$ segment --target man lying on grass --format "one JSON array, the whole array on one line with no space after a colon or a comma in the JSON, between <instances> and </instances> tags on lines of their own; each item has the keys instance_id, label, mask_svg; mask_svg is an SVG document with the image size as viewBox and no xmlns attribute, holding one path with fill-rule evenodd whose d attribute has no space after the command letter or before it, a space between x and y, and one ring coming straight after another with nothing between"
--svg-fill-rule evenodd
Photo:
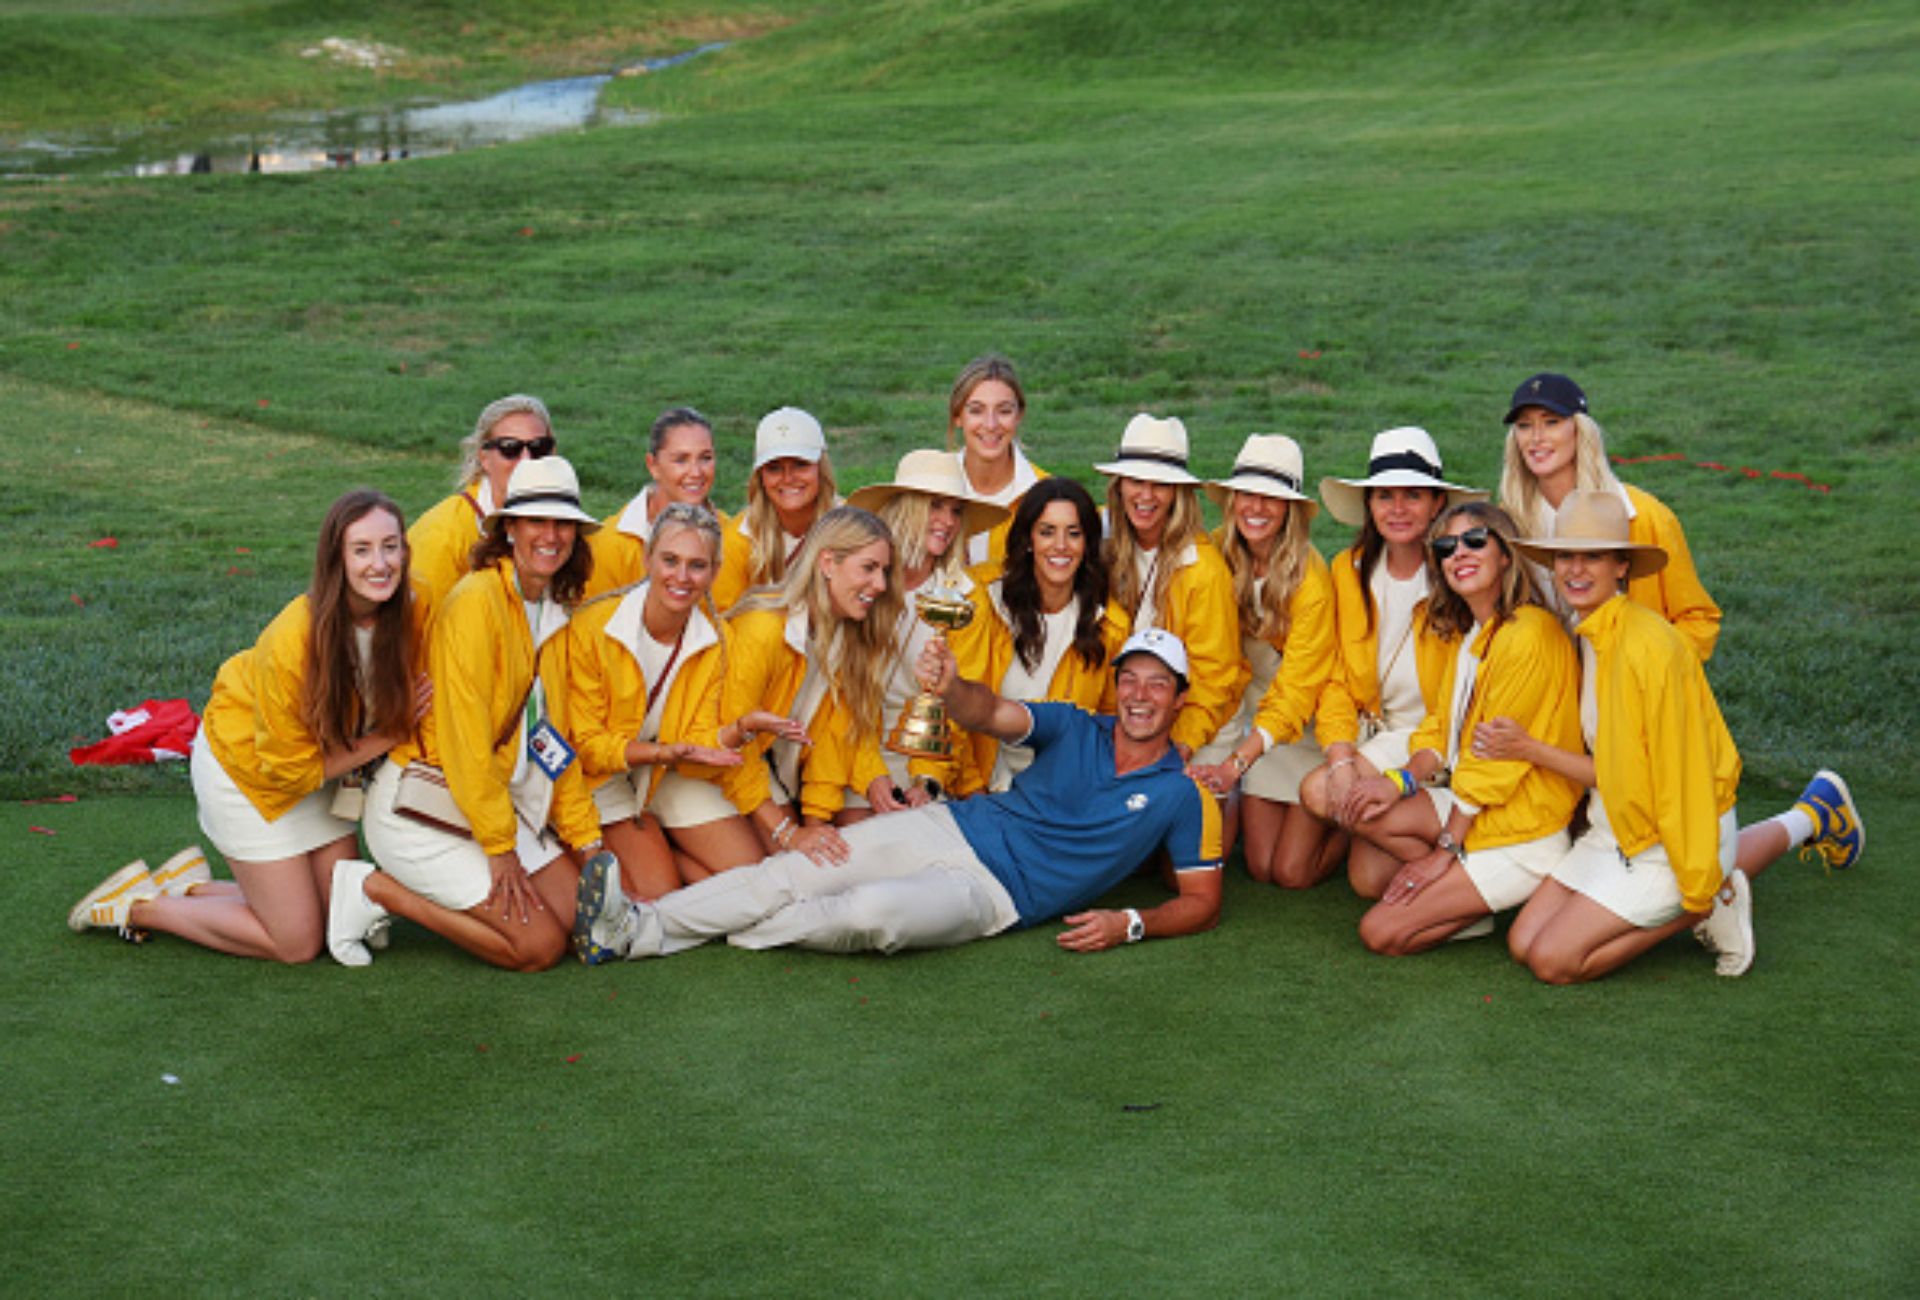
<instances>
[{"instance_id":1,"label":"man lying on grass","mask_svg":"<svg viewBox=\"0 0 1920 1300\"><path fill-rule=\"evenodd\" d=\"M1117 717L1094 717L1067 703L1015 703L957 675L951 651L937 639L919 656L918 673L960 726L1034 749L1035 759L1005 793L886 814L846 828L809 855L791 851L723 873L648 904L625 900L616 873L591 865L581 878L573 938L577 954L587 963L670 954L723 935L738 948L798 946L828 951L896 950L949 946L1061 917L1068 926L1057 941L1072 951L1093 952L1150 937L1174 937L1208 929L1217 922L1222 886L1220 823L1215 801L1186 772L1168 737L1187 690L1187 655L1179 639L1161 629L1131 636L1115 659ZM1163 849L1174 868L1177 896L1152 910L1085 910L1093 901Z\"/></svg>"}]
</instances>

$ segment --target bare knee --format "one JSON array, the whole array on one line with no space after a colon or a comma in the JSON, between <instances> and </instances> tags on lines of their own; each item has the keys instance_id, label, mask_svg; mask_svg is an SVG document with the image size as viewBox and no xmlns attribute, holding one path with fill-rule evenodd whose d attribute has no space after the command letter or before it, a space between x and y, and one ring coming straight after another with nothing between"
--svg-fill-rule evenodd
<instances>
[{"instance_id":1,"label":"bare knee","mask_svg":"<svg viewBox=\"0 0 1920 1300\"><path fill-rule=\"evenodd\" d=\"M1550 985L1563 986L1585 981L1582 954L1540 942L1536 940L1521 959L1537 979Z\"/></svg>"},{"instance_id":2,"label":"bare knee","mask_svg":"<svg viewBox=\"0 0 1920 1300\"><path fill-rule=\"evenodd\" d=\"M318 958L324 946L324 935L315 932L293 936L270 935L270 958L274 961L288 965L304 964Z\"/></svg>"},{"instance_id":3,"label":"bare knee","mask_svg":"<svg viewBox=\"0 0 1920 1300\"><path fill-rule=\"evenodd\" d=\"M1315 817L1323 821L1328 820L1327 785L1327 767L1323 765L1313 769L1303 778L1300 790L1300 804Z\"/></svg>"},{"instance_id":4,"label":"bare knee","mask_svg":"<svg viewBox=\"0 0 1920 1300\"><path fill-rule=\"evenodd\" d=\"M1399 919L1387 913L1386 909L1376 906L1364 915L1359 925L1359 935L1364 945L1370 950L1380 955L1395 956L1406 955L1406 937L1403 926L1396 923Z\"/></svg>"}]
</instances>

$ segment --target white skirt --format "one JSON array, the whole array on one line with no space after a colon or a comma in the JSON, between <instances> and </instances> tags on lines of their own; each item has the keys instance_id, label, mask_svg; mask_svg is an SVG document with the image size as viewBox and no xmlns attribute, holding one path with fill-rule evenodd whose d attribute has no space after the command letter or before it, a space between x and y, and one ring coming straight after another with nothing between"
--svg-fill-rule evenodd
<instances>
[{"instance_id":1,"label":"white skirt","mask_svg":"<svg viewBox=\"0 0 1920 1300\"><path fill-rule=\"evenodd\" d=\"M454 911L466 911L484 902L492 890L492 875L487 856L475 840L450 833L397 813L394 808L402 768L391 762L383 762L368 788L363 823L367 848L378 866L415 894ZM560 856L562 848L550 829L535 837L520 823L515 847L524 870L531 876Z\"/></svg>"},{"instance_id":2,"label":"white skirt","mask_svg":"<svg viewBox=\"0 0 1920 1300\"><path fill-rule=\"evenodd\" d=\"M1325 754L1315 740L1310 726L1298 741L1271 747L1247 769L1240 782L1242 793L1274 802L1298 804L1301 783L1306 775L1325 761ZM1195 764L1213 765L1224 762L1246 733L1230 723L1206 746L1194 755Z\"/></svg>"},{"instance_id":3,"label":"white skirt","mask_svg":"<svg viewBox=\"0 0 1920 1300\"><path fill-rule=\"evenodd\" d=\"M715 781L685 776L671 767L662 774L649 799L643 800L646 786L651 782L651 766L643 766L609 778L592 791L599 818L603 825L639 818L643 812L652 812L663 827L670 829L702 825L739 814L737 810Z\"/></svg>"},{"instance_id":4,"label":"white skirt","mask_svg":"<svg viewBox=\"0 0 1920 1300\"><path fill-rule=\"evenodd\" d=\"M329 780L272 821L265 819L210 751L204 728L195 736L190 753L190 771L202 833L226 859L247 862L272 862L304 856L335 841L355 836L356 824L332 815L330 808L337 783Z\"/></svg>"},{"instance_id":5,"label":"white skirt","mask_svg":"<svg viewBox=\"0 0 1920 1300\"><path fill-rule=\"evenodd\" d=\"M1617 842L1608 834L1589 828L1551 871L1552 877L1566 887L1584 895L1640 929L1654 929L1673 921L1685 911L1681 893L1663 844L1656 844L1630 858L1624 858ZM1718 830L1719 862L1723 879L1735 869L1739 828L1735 811L1731 808L1720 818Z\"/></svg>"}]
</instances>

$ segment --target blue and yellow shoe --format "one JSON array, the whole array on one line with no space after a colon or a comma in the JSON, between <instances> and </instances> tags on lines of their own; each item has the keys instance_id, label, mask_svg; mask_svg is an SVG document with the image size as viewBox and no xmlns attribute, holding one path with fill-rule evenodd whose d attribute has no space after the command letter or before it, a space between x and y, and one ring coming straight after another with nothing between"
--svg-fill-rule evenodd
<instances>
[{"instance_id":1,"label":"blue and yellow shoe","mask_svg":"<svg viewBox=\"0 0 1920 1300\"><path fill-rule=\"evenodd\" d=\"M1802 849L1803 856L1810 851L1818 854L1829 868L1839 870L1851 868L1859 859L1864 849L1864 829L1855 804L1845 783L1837 773L1824 769L1816 773L1795 804L1814 824L1815 834Z\"/></svg>"},{"instance_id":2,"label":"blue and yellow shoe","mask_svg":"<svg viewBox=\"0 0 1920 1300\"><path fill-rule=\"evenodd\" d=\"M575 916L571 932L572 947L580 961L588 966L623 959L626 954L619 941L630 905L621 890L619 861L613 853L603 849L591 857L582 869L577 889Z\"/></svg>"}]
</instances>

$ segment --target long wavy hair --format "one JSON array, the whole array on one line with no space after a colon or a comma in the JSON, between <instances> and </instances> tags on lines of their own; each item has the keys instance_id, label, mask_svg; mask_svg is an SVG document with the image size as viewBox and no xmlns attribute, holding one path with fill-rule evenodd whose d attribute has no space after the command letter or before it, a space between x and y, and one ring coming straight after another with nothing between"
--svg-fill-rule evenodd
<instances>
[{"instance_id":1,"label":"long wavy hair","mask_svg":"<svg viewBox=\"0 0 1920 1300\"><path fill-rule=\"evenodd\" d=\"M1374 571L1384 555L1387 543L1374 522L1370 505L1373 488L1365 488L1363 492L1363 522L1356 535L1354 564L1364 598L1367 634L1372 635L1376 615L1370 583ZM1444 498L1444 492L1437 488L1425 488L1429 493Z\"/></svg>"},{"instance_id":2,"label":"long wavy hair","mask_svg":"<svg viewBox=\"0 0 1920 1300\"><path fill-rule=\"evenodd\" d=\"M1550 533L1553 513L1532 470L1525 463L1515 426L1507 426L1499 490L1499 502L1523 528L1525 536L1543 536ZM1577 412L1571 417L1576 428L1575 490L1619 492L1620 484L1608 461L1603 428L1586 413Z\"/></svg>"},{"instance_id":3,"label":"long wavy hair","mask_svg":"<svg viewBox=\"0 0 1920 1300\"><path fill-rule=\"evenodd\" d=\"M1282 642L1290 629L1292 600L1308 569L1311 515L1296 502L1283 498L1287 514L1278 533L1270 540L1262 586L1259 559L1237 526L1234 508L1240 493L1229 493L1224 522L1212 535L1229 567L1240 625L1244 633L1272 643Z\"/></svg>"},{"instance_id":4,"label":"long wavy hair","mask_svg":"<svg viewBox=\"0 0 1920 1300\"><path fill-rule=\"evenodd\" d=\"M787 535L762 484L763 467L750 474L744 511L751 548L751 560L747 581L749 587L781 584L788 576ZM819 474L819 491L814 504L814 527L832 510L838 494L829 456L824 451L817 463Z\"/></svg>"},{"instance_id":5,"label":"long wavy hair","mask_svg":"<svg viewBox=\"0 0 1920 1300\"><path fill-rule=\"evenodd\" d=\"M579 603L592 571L592 555L584 535L577 524L574 540L569 557L550 581L548 596L561 605L571 607ZM470 572L478 572L503 559L511 560L513 548L507 532L513 518L496 512L487 519L483 533L470 552L469 561Z\"/></svg>"},{"instance_id":6,"label":"long wavy hair","mask_svg":"<svg viewBox=\"0 0 1920 1300\"><path fill-rule=\"evenodd\" d=\"M834 608L820 561L829 555L838 560L878 540L894 545L888 526L875 514L851 505L833 508L817 521L780 584L753 589L727 613L732 620L751 610L805 610L808 620L808 660L824 672L832 689L852 718L856 739L878 734L883 725L885 691L895 653L895 635L905 604L897 579L897 564L890 556L888 584L863 621L846 619Z\"/></svg>"},{"instance_id":7,"label":"long wavy hair","mask_svg":"<svg viewBox=\"0 0 1920 1300\"><path fill-rule=\"evenodd\" d=\"M396 503L379 491L362 488L347 492L332 504L320 528L308 597L310 624L300 710L304 724L323 749L348 748L369 724L388 725L411 718L414 673L418 647L414 644L409 571L410 552L404 544L406 520ZM378 510L393 516L402 536L402 564L393 595L376 609L370 655L363 674L358 658L344 554L346 529Z\"/></svg>"},{"instance_id":8,"label":"long wavy hair","mask_svg":"<svg viewBox=\"0 0 1920 1300\"><path fill-rule=\"evenodd\" d=\"M960 371L951 388L949 398L949 415L946 437L948 450L954 450L966 401L980 384L991 380L1005 384L1013 393L1017 407L1023 417L1027 407L1026 397L1012 361L999 353L987 353L973 359Z\"/></svg>"},{"instance_id":9,"label":"long wavy hair","mask_svg":"<svg viewBox=\"0 0 1920 1300\"><path fill-rule=\"evenodd\" d=\"M1508 619L1521 605L1544 603L1530 572L1530 567L1514 549L1514 542L1521 535L1513 517L1503 508L1479 501L1467 501L1450 506L1437 516L1428 533L1429 542L1444 535L1451 520L1468 517L1486 528L1508 561L1497 600L1493 623L1495 627ZM1426 622L1445 640L1457 640L1472 630L1476 618L1464 598L1456 594L1446 580L1444 569L1429 545L1426 554L1429 591Z\"/></svg>"},{"instance_id":10,"label":"long wavy hair","mask_svg":"<svg viewBox=\"0 0 1920 1300\"><path fill-rule=\"evenodd\" d=\"M929 562L926 541L931 508L935 499L925 492L903 490L884 502L876 513L888 525L896 544L896 570L900 575ZM965 572L968 541L962 518L962 527L957 530L945 554L934 562L930 576L933 581L947 587L956 587Z\"/></svg>"},{"instance_id":11,"label":"long wavy hair","mask_svg":"<svg viewBox=\"0 0 1920 1300\"><path fill-rule=\"evenodd\" d=\"M1141 591L1136 558L1143 550L1127 518L1121 494L1122 476L1112 477L1107 490L1107 513L1112 525L1103 549L1113 601L1133 615L1150 602L1156 612L1156 622L1164 628L1171 617L1166 598L1178 558L1188 544L1210 545L1195 485L1175 484L1172 504L1156 554L1168 561L1154 566L1151 589Z\"/></svg>"},{"instance_id":12,"label":"long wavy hair","mask_svg":"<svg viewBox=\"0 0 1920 1300\"><path fill-rule=\"evenodd\" d=\"M1073 578L1073 590L1078 603L1071 649L1093 670L1102 667L1107 652L1101 631L1108 599L1108 577L1102 557L1102 524L1096 504L1083 485L1069 478L1053 477L1039 481L1022 498L1009 525L1000 596L1011 620L1015 654L1030 673L1040 665L1046 644L1033 537L1034 528L1047 506L1056 501L1068 501L1076 511L1085 544L1084 556Z\"/></svg>"}]
</instances>

